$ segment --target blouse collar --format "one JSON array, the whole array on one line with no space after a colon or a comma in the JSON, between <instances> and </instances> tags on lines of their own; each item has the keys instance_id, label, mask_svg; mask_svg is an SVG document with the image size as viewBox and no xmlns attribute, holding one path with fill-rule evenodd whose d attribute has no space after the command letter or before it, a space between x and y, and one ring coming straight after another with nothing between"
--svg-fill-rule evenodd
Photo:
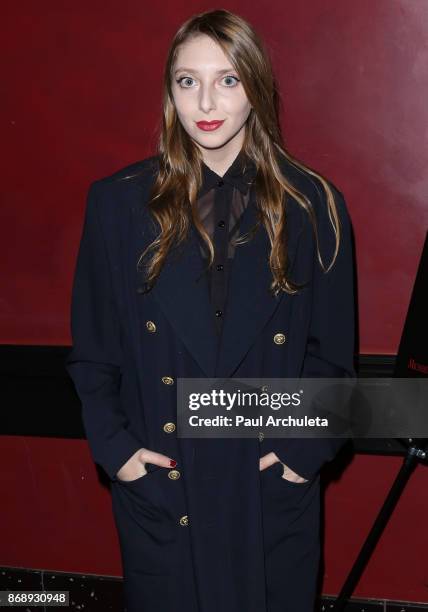
<instances>
[{"instance_id":1,"label":"blouse collar","mask_svg":"<svg viewBox=\"0 0 428 612\"><path fill-rule=\"evenodd\" d=\"M245 195L252 183L256 173L256 166L252 159L241 150L238 154L233 162L222 177L207 166L205 162L201 161L203 181L202 185L198 193L198 199L212 188L224 183L240 190Z\"/></svg>"}]
</instances>

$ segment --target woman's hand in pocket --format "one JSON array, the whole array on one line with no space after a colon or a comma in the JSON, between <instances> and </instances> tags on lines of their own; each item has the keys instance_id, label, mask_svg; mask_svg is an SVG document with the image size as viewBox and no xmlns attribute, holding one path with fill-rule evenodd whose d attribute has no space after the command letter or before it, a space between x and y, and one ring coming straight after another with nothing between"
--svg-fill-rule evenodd
<instances>
[{"instance_id":1,"label":"woman's hand in pocket","mask_svg":"<svg viewBox=\"0 0 428 612\"><path fill-rule=\"evenodd\" d=\"M302 477L292 470L286 464L282 463L284 467L284 472L281 478L297 483L303 483L309 480ZM259 467L260 471L266 469L272 465L280 460L274 452L270 452L262 457L260 459Z\"/></svg>"},{"instance_id":2,"label":"woman's hand in pocket","mask_svg":"<svg viewBox=\"0 0 428 612\"><path fill-rule=\"evenodd\" d=\"M260 458L259 465L260 471L262 471L268 468L275 463L279 461L279 459L275 453L271 452L267 454Z\"/></svg>"},{"instance_id":3,"label":"woman's hand in pocket","mask_svg":"<svg viewBox=\"0 0 428 612\"><path fill-rule=\"evenodd\" d=\"M119 480L128 481L135 480L147 474L145 466L146 463L150 463L162 467L175 467L176 463L175 461L172 465L170 458L162 454L145 448L141 448L132 455L129 459L119 470L116 475Z\"/></svg>"},{"instance_id":4,"label":"woman's hand in pocket","mask_svg":"<svg viewBox=\"0 0 428 612\"><path fill-rule=\"evenodd\" d=\"M282 477L283 478L292 482L297 483L301 483L308 482L308 479L306 479L302 477L292 470L287 465L283 463L282 465L284 466L284 471Z\"/></svg>"}]
</instances>

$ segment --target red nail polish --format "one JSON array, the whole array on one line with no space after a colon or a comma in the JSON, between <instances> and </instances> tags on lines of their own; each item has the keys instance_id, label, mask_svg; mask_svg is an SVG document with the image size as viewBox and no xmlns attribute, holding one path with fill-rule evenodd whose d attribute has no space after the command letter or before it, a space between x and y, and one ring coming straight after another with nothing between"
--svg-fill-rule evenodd
<instances>
[{"instance_id":1,"label":"red nail polish","mask_svg":"<svg viewBox=\"0 0 428 612\"><path fill-rule=\"evenodd\" d=\"M170 460L170 465L171 467L175 467L177 464L178 463L174 460Z\"/></svg>"}]
</instances>

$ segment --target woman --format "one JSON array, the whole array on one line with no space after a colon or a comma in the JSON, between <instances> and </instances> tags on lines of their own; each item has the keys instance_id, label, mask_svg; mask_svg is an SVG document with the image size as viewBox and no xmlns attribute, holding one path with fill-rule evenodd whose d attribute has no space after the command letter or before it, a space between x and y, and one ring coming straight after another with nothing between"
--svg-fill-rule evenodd
<instances>
[{"instance_id":1,"label":"woman","mask_svg":"<svg viewBox=\"0 0 428 612\"><path fill-rule=\"evenodd\" d=\"M162 128L158 154L91 184L72 293L72 349L66 364L82 402L84 424L93 458L110 475L114 516L120 541L127 612L311 612L314 604L319 557L319 471L326 461L332 460L344 440L315 438L194 439L177 436L176 390L178 378L353 377L354 312L350 222L344 199L332 183L293 158L282 145L278 117L278 97L268 56L252 27L238 16L221 9L194 16L179 29L172 43L165 70Z\"/></svg>"}]
</instances>

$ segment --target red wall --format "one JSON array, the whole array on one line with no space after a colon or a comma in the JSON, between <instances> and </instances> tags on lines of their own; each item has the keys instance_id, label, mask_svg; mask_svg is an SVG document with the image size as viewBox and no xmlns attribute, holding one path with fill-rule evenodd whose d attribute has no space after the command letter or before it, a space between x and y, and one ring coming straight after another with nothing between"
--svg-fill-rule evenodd
<instances>
[{"instance_id":1,"label":"red wall","mask_svg":"<svg viewBox=\"0 0 428 612\"><path fill-rule=\"evenodd\" d=\"M3 199L0 223L0 239L7 255L0 258L0 341L5 344L70 345L68 314L73 270L81 229L85 195L89 182L152 153L160 114L161 73L169 41L180 23L191 15L213 7L207 2L157 3L128 0L61 3L46 0L41 4L26 0L10 4L1 21L2 94L0 98L3 131L1 153ZM428 12L425 2L402 0L307 0L303 3L279 0L266 4L228 3L221 5L244 16L254 24L271 51L283 99L282 123L286 144L295 155L333 180L345 195L353 221L357 252L359 295L360 353L396 354L428 221L427 193L428 57ZM10 526L11 541L2 541L0 564L114 574L121 573L108 493L100 486L85 442L3 437L0 442L0 464L13 468L1 474L3 489L11 492L0 512L0 520ZM400 459L358 456L327 493L325 593L337 592L399 466ZM428 601L426 570L411 559L424 558L428 543L423 519L428 513L427 468L418 467L354 595ZM400 554L411 546L413 555Z\"/></svg>"}]
</instances>

